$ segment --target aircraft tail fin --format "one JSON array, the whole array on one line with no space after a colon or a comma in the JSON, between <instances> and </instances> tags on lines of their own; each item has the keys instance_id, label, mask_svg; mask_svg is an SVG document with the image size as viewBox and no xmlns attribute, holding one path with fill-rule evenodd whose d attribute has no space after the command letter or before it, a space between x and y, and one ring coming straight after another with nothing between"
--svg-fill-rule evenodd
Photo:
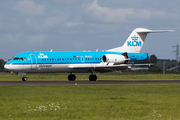
<instances>
[{"instance_id":1,"label":"aircraft tail fin","mask_svg":"<svg viewBox=\"0 0 180 120\"><path fill-rule=\"evenodd\" d=\"M132 52L132 53L136 52L140 52L141 49L143 45L145 40L148 33L152 33L167 32L171 32L174 30L151 30L143 28L136 28L136 29L132 31L130 35L122 47L119 47L108 50L106 51L117 52Z\"/></svg>"}]
</instances>

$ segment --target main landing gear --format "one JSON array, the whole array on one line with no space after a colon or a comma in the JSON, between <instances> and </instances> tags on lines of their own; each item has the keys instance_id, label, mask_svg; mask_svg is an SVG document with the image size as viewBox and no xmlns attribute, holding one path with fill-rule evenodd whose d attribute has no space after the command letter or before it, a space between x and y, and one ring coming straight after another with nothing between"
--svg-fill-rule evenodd
<instances>
[{"instance_id":1,"label":"main landing gear","mask_svg":"<svg viewBox=\"0 0 180 120\"><path fill-rule=\"evenodd\" d=\"M75 75L71 73L71 74L68 75L68 80L71 81L75 81L76 77Z\"/></svg>"},{"instance_id":2,"label":"main landing gear","mask_svg":"<svg viewBox=\"0 0 180 120\"><path fill-rule=\"evenodd\" d=\"M96 81L97 80L97 76L92 74L89 76L89 80L92 81Z\"/></svg>"},{"instance_id":3,"label":"main landing gear","mask_svg":"<svg viewBox=\"0 0 180 120\"><path fill-rule=\"evenodd\" d=\"M71 81L75 81L76 77L75 75L71 73L71 74L68 75L68 80ZM97 80L97 76L93 74L92 73L89 77L89 81L96 81Z\"/></svg>"}]
</instances>

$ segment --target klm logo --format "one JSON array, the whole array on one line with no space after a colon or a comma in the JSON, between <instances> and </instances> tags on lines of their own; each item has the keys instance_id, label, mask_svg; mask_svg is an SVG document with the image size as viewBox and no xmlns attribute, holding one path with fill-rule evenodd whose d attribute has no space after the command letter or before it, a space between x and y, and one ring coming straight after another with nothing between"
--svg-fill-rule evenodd
<instances>
[{"instance_id":1,"label":"klm logo","mask_svg":"<svg viewBox=\"0 0 180 120\"><path fill-rule=\"evenodd\" d=\"M48 56L43 54L44 53L40 53L38 57L39 58L48 58Z\"/></svg>"},{"instance_id":2,"label":"klm logo","mask_svg":"<svg viewBox=\"0 0 180 120\"><path fill-rule=\"evenodd\" d=\"M138 40L138 36L134 36L136 35L132 36L131 37L132 41L127 41L127 46L141 46L142 44L142 42L140 41L136 41Z\"/></svg>"},{"instance_id":3,"label":"klm logo","mask_svg":"<svg viewBox=\"0 0 180 120\"><path fill-rule=\"evenodd\" d=\"M142 45L141 41L137 42L139 41L127 41L127 46L141 46Z\"/></svg>"}]
</instances>

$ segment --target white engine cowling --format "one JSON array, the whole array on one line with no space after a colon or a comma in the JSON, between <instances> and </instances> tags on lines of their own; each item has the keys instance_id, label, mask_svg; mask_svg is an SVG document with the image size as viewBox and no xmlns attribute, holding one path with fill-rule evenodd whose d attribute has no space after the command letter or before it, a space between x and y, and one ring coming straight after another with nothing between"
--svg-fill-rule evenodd
<instances>
[{"instance_id":1,"label":"white engine cowling","mask_svg":"<svg viewBox=\"0 0 180 120\"><path fill-rule=\"evenodd\" d=\"M107 62L117 64L127 64L129 60L129 58L127 56L114 54L106 54L101 57L103 58L101 58L103 62Z\"/></svg>"}]
</instances>

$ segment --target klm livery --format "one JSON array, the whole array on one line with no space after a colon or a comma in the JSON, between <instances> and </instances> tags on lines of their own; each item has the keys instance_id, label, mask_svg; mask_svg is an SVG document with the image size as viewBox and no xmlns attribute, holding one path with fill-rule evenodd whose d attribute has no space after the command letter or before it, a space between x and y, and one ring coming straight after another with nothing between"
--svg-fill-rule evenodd
<instances>
[{"instance_id":1,"label":"klm livery","mask_svg":"<svg viewBox=\"0 0 180 120\"><path fill-rule=\"evenodd\" d=\"M27 80L26 75L26 73L52 73L56 72L57 73L64 72L69 73L68 78L68 80L73 81L77 78L76 77L73 73L92 73L89 77L90 82L91 81L96 81L97 77L94 73L110 72L120 70L131 68L132 64L127 64L131 61L137 60L136 61L144 60L148 57L146 53L139 53L142 47L146 37L148 33L161 32L170 32L170 30L163 31L161 30L155 31L142 28L138 28L134 30L133 30L129 37L122 47L119 47L104 51L93 51L71 52L58 52L60 51L55 52L49 51L51 52L25 52L15 55L13 59L9 61L5 64L5 69L12 71L19 75L23 75L22 80L25 81Z\"/></svg>"}]
</instances>

